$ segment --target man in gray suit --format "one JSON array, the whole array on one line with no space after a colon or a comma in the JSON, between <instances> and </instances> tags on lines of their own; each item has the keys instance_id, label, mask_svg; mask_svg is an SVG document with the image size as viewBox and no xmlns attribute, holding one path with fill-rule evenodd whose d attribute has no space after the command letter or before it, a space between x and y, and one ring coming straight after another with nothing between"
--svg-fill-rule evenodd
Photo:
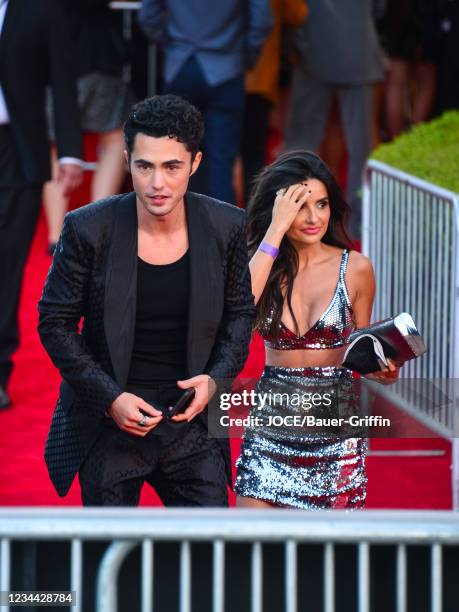
<instances>
[{"instance_id":1,"label":"man in gray suit","mask_svg":"<svg viewBox=\"0 0 459 612\"><path fill-rule=\"evenodd\" d=\"M372 146L372 84L384 80L383 57L378 42L372 16L375 0L309 0L309 17L298 34L298 45L301 56L300 65L296 67L293 79L292 92L285 138L286 149L308 148L317 151L323 137L331 101L334 93L338 96L341 118L349 156L348 179L348 199L352 209L351 230L355 238L359 237L361 212L360 194L363 168Z\"/></svg>"},{"instance_id":2,"label":"man in gray suit","mask_svg":"<svg viewBox=\"0 0 459 612\"><path fill-rule=\"evenodd\" d=\"M239 149L243 112L244 90L244 71L254 65L263 44L272 27L272 18L269 0L220 0L210 4L208 0L143 0L139 15L139 23L149 39L164 48L164 93L171 93L184 97L201 110L205 121L205 134L203 167L206 177L204 186L198 186L205 194L231 203L235 202L232 180L233 164Z\"/></svg>"}]
</instances>

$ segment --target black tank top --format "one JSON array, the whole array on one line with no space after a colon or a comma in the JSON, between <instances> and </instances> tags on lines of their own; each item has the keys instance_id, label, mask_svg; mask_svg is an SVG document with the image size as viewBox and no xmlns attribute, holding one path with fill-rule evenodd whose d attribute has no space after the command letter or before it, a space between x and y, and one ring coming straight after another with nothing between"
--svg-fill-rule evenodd
<instances>
[{"instance_id":1,"label":"black tank top","mask_svg":"<svg viewBox=\"0 0 459 612\"><path fill-rule=\"evenodd\" d=\"M170 264L162 265L152 265L138 258L136 322L134 344L127 385L141 387L149 387L168 382L173 382L187 377L186 353L187 341L189 290L189 256L187 251L180 259Z\"/></svg>"}]
</instances>

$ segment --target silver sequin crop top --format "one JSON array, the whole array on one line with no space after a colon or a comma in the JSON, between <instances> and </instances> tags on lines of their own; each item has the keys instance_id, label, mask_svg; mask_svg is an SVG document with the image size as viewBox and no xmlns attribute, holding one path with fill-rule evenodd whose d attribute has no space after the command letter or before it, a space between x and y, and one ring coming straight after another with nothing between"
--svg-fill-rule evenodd
<instances>
[{"instance_id":1,"label":"silver sequin crop top","mask_svg":"<svg viewBox=\"0 0 459 612\"><path fill-rule=\"evenodd\" d=\"M354 328L353 311L345 283L345 274L350 250L345 249L343 253L339 273L339 277L334 294L330 303L322 315L310 329L303 336L298 336L288 328L280 321L278 338L274 339L270 333L270 329L273 313L273 308L265 322L259 331L264 339L265 344L268 348L280 350L309 349L325 349L341 347L347 343L350 334Z\"/></svg>"}]
</instances>

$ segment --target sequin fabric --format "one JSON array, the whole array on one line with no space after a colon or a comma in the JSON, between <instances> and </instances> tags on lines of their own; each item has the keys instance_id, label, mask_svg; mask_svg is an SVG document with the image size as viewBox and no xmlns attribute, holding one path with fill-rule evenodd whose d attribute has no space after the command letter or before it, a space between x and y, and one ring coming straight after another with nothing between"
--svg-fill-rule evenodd
<instances>
[{"instance_id":1,"label":"sequin fabric","mask_svg":"<svg viewBox=\"0 0 459 612\"><path fill-rule=\"evenodd\" d=\"M306 414L318 418L346 418L357 413L350 370L336 366L299 368L266 366L256 389L258 401L252 408L249 416L258 417L256 424L246 429L240 455L237 461L236 495L263 500L279 506L316 510L344 508L353 509L364 507L367 481L365 467L365 460L367 444L361 430L344 425L336 427L325 425L321 428L306 427L300 418ZM345 275L349 254L349 250L343 250L336 289L329 305L315 324L302 336L297 336L281 322L275 339L271 331L273 310L260 330L267 347L279 350L336 348L345 345L354 326L353 311L345 283ZM330 404L315 406L297 400L314 396L330 397ZM288 419L298 425L286 424Z\"/></svg>"},{"instance_id":2,"label":"sequin fabric","mask_svg":"<svg viewBox=\"0 0 459 612\"><path fill-rule=\"evenodd\" d=\"M323 509L354 509L364 507L367 480L365 471L366 439L359 437L347 437L345 430L331 430L328 436L321 432L288 427L275 427L269 424L270 418L289 415L294 416L305 412L304 408L289 400L296 394L303 396L309 391L315 393L335 392L339 394L341 400L333 404L333 408L342 416L353 412L352 375L348 369L336 367L288 368L267 366L255 390L260 394L267 394L268 402L252 406L251 416L262 418L263 424L248 428L245 432L240 456L236 462L237 470L235 489L237 495L266 501L278 506L316 510ZM275 400L276 395L282 394L283 400L279 402Z\"/></svg>"},{"instance_id":3,"label":"sequin fabric","mask_svg":"<svg viewBox=\"0 0 459 612\"><path fill-rule=\"evenodd\" d=\"M350 301L345 282L345 274L349 255L349 251L345 249L342 256L337 285L332 300L322 315L310 329L303 336L298 336L284 325L283 321L279 323L279 334L277 338L273 337L271 328L274 309L272 309L264 324L259 330L268 348L280 350L338 348L345 344L354 327L352 306Z\"/></svg>"}]
</instances>

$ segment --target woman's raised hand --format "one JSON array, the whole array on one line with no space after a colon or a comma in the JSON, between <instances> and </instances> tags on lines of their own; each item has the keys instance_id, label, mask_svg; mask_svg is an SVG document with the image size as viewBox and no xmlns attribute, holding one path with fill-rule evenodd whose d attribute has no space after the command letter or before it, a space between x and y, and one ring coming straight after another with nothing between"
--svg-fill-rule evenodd
<instances>
[{"instance_id":1,"label":"woman's raised hand","mask_svg":"<svg viewBox=\"0 0 459 612\"><path fill-rule=\"evenodd\" d=\"M278 250L285 234L289 229L302 205L306 201L309 194L307 187L300 183L278 191L275 200L272 213L272 219L269 227L263 239L263 243L271 248L267 251L259 248L255 253L252 258L249 265L251 274L252 286L252 292L257 304L264 290Z\"/></svg>"},{"instance_id":2,"label":"woman's raised hand","mask_svg":"<svg viewBox=\"0 0 459 612\"><path fill-rule=\"evenodd\" d=\"M272 220L271 224L272 228L285 234L290 227L303 204L307 201L308 193L307 184L299 183L277 191L272 213Z\"/></svg>"}]
</instances>

